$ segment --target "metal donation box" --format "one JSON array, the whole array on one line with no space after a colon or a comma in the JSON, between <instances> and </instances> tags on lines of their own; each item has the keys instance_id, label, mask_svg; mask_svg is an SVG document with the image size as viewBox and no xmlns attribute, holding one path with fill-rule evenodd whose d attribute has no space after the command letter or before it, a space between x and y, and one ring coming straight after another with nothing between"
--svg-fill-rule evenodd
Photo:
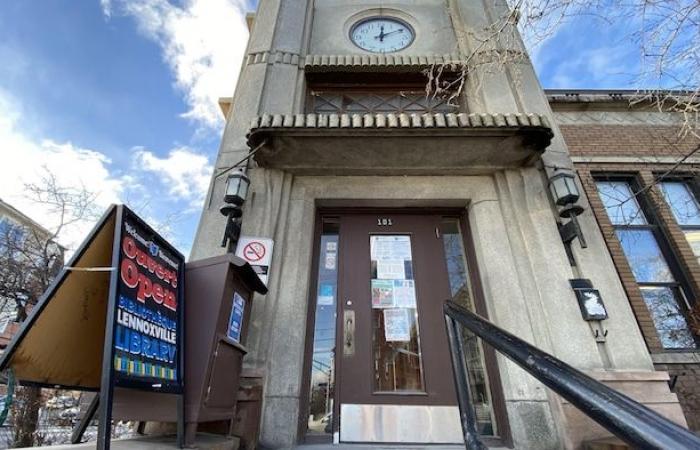
<instances>
[{"instance_id":1,"label":"metal donation box","mask_svg":"<svg viewBox=\"0 0 700 450\"><path fill-rule=\"evenodd\" d=\"M185 425L185 444L192 444L199 423L208 422L233 421L240 380L242 360L247 351L245 346L254 293L267 294L267 289L249 264L240 258L229 254L222 256L186 263L185 286ZM165 399L163 395L156 397L144 392L116 390L113 417L144 421L173 422L177 420L176 396Z\"/></svg>"}]
</instances>

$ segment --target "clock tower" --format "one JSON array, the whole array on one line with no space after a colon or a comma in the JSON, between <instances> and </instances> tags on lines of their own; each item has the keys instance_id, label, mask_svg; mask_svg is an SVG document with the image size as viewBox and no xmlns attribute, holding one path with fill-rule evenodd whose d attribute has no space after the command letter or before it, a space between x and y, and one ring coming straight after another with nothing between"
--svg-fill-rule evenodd
<instances>
[{"instance_id":1,"label":"clock tower","mask_svg":"<svg viewBox=\"0 0 700 450\"><path fill-rule=\"evenodd\" d=\"M460 443L462 437L442 306L449 298L560 359L603 380L624 383L654 373L652 363L585 195L565 201L557 197L554 180L568 179L579 193L570 156L505 3L470 0L260 0L257 12L249 17L250 38L234 97L222 100L226 127L191 256L198 259L236 250L220 246L227 219L220 213L229 174L243 170L251 182L242 210L241 235L273 240L274 252L265 272L269 293L253 303L245 363L247 375L263 385L260 444L277 449L301 442ZM547 449L576 444L601 432L530 376L472 338L466 344L470 389L480 434L497 446ZM586 321L571 287L571 279L587 279L604 297L607 319ZM664 383L650 382L649 389L669 390Z\"/></svg>"}]
</instances>

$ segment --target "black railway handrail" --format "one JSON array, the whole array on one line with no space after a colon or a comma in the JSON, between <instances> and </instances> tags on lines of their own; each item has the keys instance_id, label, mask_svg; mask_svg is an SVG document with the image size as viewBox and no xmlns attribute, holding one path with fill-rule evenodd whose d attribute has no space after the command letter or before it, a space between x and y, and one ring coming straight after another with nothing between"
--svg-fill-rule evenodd
<instances>
[{"instance_id":1,"label":"black railway handrail","mask_svg":"<svg viewBox=\"0 0 700 450\"><path fill-rule=\"evenodd\" d=\"M650 409L537 348L451 301L444 303L444 309L464 437L467 449L484 449L476 430L476 422L473 407L469 400L469 387L467 383L465 359L463 353L460 324L518 365L539 381L567 400L582 412L622 440L638 449L700 449L700 438L688 430Z\"/></svg>"}]
</instances>

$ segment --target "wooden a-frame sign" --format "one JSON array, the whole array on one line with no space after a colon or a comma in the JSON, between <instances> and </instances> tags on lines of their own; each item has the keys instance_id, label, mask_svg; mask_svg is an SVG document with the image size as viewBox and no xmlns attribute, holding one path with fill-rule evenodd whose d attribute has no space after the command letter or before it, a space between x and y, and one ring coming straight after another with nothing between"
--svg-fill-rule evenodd
<instances>
[{"instance_id":1,"label":"wooden a-frame sign","mask_svg":"<svg viewBox=\"0 0 700 450\"><path fill-rule=\"evenodd\" d=\"M178 442L182 447L184 431L184 257L133 212L123 205L113 205L106 212L34 308L0 359L0 370L12 369L17 380L26 385L100 392L74 432L73 441L78 442L95 412L99 414L97 449L109 449L110 443L114 387L177 395Z\"/></svg>"}]
</instances>

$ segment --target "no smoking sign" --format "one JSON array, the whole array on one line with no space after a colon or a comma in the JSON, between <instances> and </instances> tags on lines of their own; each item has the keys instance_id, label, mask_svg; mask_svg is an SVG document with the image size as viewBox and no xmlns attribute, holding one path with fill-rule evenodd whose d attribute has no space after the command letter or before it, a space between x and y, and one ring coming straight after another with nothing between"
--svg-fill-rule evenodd
<instances>
[{"instance_id":1,"label":"no smoking sign","mask_svg":"<svg viewBox=\"0 0 700 450\"><path fill-rule=\"evenodd\" d=\"M270 262L271 264L273 245L274 243L272 239L265 238L249 237L244 236L239 239L236 251L236 255L249 263L257 273L263 283L267 284Z\"/></svg>"},{"instance_id":2,"label":"no smoking sign","mask_svg":"<svg viewBox=\"0 0 700 450\"><path fill-rule=\"evenodd\" d=\"M266 253L265 247L261 242L253 241L246 245L243 250L244 259L251 263L258 262L263 259Z\"/></svg>"}]
</instances>

